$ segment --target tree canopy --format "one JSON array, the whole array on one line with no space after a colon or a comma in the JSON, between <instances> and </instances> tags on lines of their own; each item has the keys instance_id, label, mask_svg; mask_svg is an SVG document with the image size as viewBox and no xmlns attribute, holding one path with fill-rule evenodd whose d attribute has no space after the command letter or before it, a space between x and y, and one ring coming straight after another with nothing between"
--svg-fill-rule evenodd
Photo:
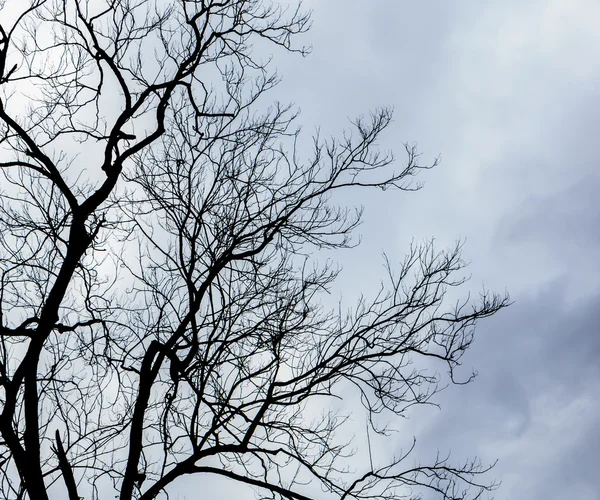
<instances>
[{"instance_id":1,"label":"tree canopy","mask_svg":"<svg viewBox=\"0 0 600 500\"><path fill-rule=\"evenodd\" d=\"M431 242L412 246L403 262L386 261L387 274L378 293L347 308L324 299L341 270L320 251L352 247L363 209L335 205L333 194L348 189L416 190L412 178L422 168L416 148L408 145L400 167L375 144L392 119L391 109L380 109L357 119L339 140L315 136L309 149L300 145L296 109L267 99L278 80L257 46L307 54L294 40L310 28L310 16L299 6L255 0L37 0L22 2L7 1L0 4L0 302L0 496L9 499L89 498L152 499L173 495L181 478L195 475L198 484L220 475L255 489L260 498L416 499L421 491L433 491L446 500L478 496L491 485L478 477L488 469L475 460L456 464L442 457L428 464L414 464L406 452L381 465L371 457L352 468L353 445L344 429L347 416L336 411L332 401L352 393L367 418L369 433L388 434L387 424L404 415L411 406L429 403L444 379L421 362L433 361L455 382L455 370L473 340L475 323L507 305L509 299L484 292L478 301L448 299L447 291L464 283L459 246L438 253Z\"/></svg>"}]
</instances>

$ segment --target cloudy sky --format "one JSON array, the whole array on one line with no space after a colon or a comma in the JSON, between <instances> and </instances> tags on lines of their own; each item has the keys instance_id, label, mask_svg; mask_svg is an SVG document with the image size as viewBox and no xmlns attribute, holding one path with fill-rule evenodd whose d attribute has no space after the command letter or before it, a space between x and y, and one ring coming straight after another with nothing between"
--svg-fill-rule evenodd
<instances>
[{"instance_id":1,"label":"cloudy sky","mask_svg":"<svg viewBox=\"0 0 600 500\"><path fill-rule=\"evenodd\" d=\"M338 256L346 271L341 277L341 289L367 293L379 284L382 251L401 260L411 240L435 237L439 249L452 244L458 238L465 239L464 256L470 263L471 289L509 290L514 305L479 325L475 344L466 357L465 368L480 372L472 385L450 387L437 397L442 409L429 408L414 412L400 441L403 446L416 435L421 458L451 451L456 461L477 455L485 462L499 461L491 476L503 482L493 497L514 500L562 499L597 500L600 496L600 279L600 161L597 136L600 126L600 4L594 0L480 0L411 2L398 0L309 0L304 4L313 10L314 27L304 39L314 50L306 59L277 54L274 61L284 79L276 96L284 101L293 100L302 110L301 121L307 134L319 126L325 134L337 134L348 125L348 120L379 106L392 105L396 119L381 141L381 148L394 150L402 163L403 142L417 142L425 162L441 155L441 166L420 176L426 187L417 193L364 194L353 202L366 205L365 223L361 226L362 244L356 251ZM217 480L209 489L214 498L230 498L233 486Z\"/></svg>"},{"instance_id":2,"label":"cloudy sky","mask_svg":"<svg viewBox=\"0 0 600 500\"><path fill-rule=\"evenodd\" d=\"M305 0L304 5L313 10L314 27L302 40L314 49L308 58L277 53L274 62L284 80L275 93L281 101L294 101L302 111L300 121L308 134L320 125L325 135L339 134L355 116L386 104L395 107L395 122L382 138L381 148L394 150L402 163L403 142L417 142L425 162L441 156L441 166L420 175L426 187L417 193L364 193L348 202L366 206L361 247L339 256L345 270L339 287L356 294L374 289L383 273L381 251L401 261L411 241L434 237L440 250L460 238L465 240L464 256L470 262L471 290L486 288L511 294L514 305L479 325L477 338L465 361L465 368L478 370L480 376L469 386L451 387L437 397L442 407L415 412L409 420L403 446L416 434L420 457L451 451L457 461L477 455L485 462L499 461L491 476L503 481L494 498L515 500L560 499L597 500L600 496L600 296L600 160L597 135L600 129L600 2L596 0L429 0ZM216 479L203 490L207 499L254 498L252 493ZM196 498L197 484L189 482L172 498Z\"/></svg>"},{"instance_id":3,"label":"cloudy sky","mask_svg":"<svg viewBox=\"0 0 600 500\"><path fill-rule=\"evenodd\" d=\"M314 27L304 40L314 48L306 59L286 55L274 58L283 79L277 98L294 101L302 110L301 121L307 134L318 125L325 134L336 134L348 125L348 120L384 104L395 107L395 122L383 138L381 148L395 150L401 163L403 142L417 142L426 161L441 155L441 166L421 175L426 187L417 193L363 194L355 203L366 205L361 247L339 257L346 271L341 277L340 289L366 293L378 284L382 250L400 260L412 239L435 238L440 249L460 238L465 239L464 256L470 263L472 289L508 290L515 304L479 325L476 343L466 357L465 368L480 372L472 385L449 388L437 397L441 407L413 412L398 446L405 445L415 434L422 459L450 451L457 461L477 455L486 463L499 459L492 476L503 482L493 497L514 500L562 499L597 500L600 496L600 293L600 159L597 136L600 125L600 4L593 0L480 0L412 2L397 0L311 0L304 3L313 10ZM212 498L247 498L224 480L206 485Z\"/></svg>"},{"instance_id":4,"label":"cloudy sky","mask_svg":"<svg viewBox=\"0 0 600 500\"><path fill-rule=\"evenodd\" d=\"M346 127L349 119L383 104L395 107L395 122L382 141L382 147L394 149L402 162L402 142L417 142L425 160L441 155L440 167L424 173L425 188L417 193L379 193L356 200L366 206L362 245L355 253L342 256L344 286L363 291L374 284L383 251L401 258L412 238L434 237L441 248L460 238L466 239L464 256L471 262L472 285L510 292L514 305L479 326L477 339L464 364L480 373L470 386L450 388L438 397L443 408L416 413L410 423L423 450L451 451L454 458L478 455L486 461L499 460L493 475L503 481L494 498L517 500L559 498L600 499L600 359L600 171L597 136L600 126L600 4L594 0L416 1L313 0L304 3L314 11L314 29L304 38L314 49L307 59L285 57L275 60L284 80L279 90L282 99L293 99L302 110L301 120L307 131L318 124L329 134Z\"/></svg>"}]
</instances>

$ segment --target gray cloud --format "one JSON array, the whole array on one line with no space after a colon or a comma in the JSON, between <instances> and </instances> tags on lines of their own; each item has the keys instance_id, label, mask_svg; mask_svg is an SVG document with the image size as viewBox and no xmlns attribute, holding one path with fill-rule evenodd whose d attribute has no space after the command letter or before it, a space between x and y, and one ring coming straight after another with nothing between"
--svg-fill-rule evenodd
<instances>
[{"instance_id":1,"label":"gray cloud","mask_svg":"<svg viewBox=\"0 0 600 500\"><path fill-rule=\"evenodd\" d=\"M306 1L314 11L315 28L305 39L315 50L308 59L275 58L284 80L276 96L284 101L292 99L303 109L301 120L307 133L320 124L325 135L336 134L355 116L381 105L394 105L396 121L380 145L400 153L402 141L418 141L427 161L442 153L443 165L423 176L427 187L419 193L351 194L341 201L367 206L362 245L355 251L338 255L346 269L338 288L348 297L377 287L381 250L400 260L410 239L436 236L440 248L460 237L466 238L465 257L472 262L472 290L479 291L482 282L493 289L510 290L514 306L479 326L477 339L465 362L465 369L476 368L480 374L472 385L449 388L440 395L441 410L416 409L398 437L398 447L408 444L413 433L419 438L418 458L450 450L457 461L477 454L486 461L500 460L493 474L504 481L495 496L499 499L524 500L555 498L597 499L600 491L597 466L600 461L600 260L600 183L596 135L600 125L600 33L596 28L600 5L592 0L467 1L463 2L360 2L356 0ZM211 498L230 498L217 486Z\"/></svg>"},{"instance_id":2,"label":"gray cloud","mask_svg":"<svg viewBox=\"0 0 600 500\"><path fill-rule=\"evenodd\" d=\"M499 316L480 325L479 336L466 362L481 372L472 386L450 388L439 397L443 409L438 412L416 411L410 423L421 444L420 456L451 449L456 460L476 454L489 461L500 458L495 474L504 480L496 498L526 499L565 498L596 499L600 486L595 469L600 461L597 430L600 423L600 328L599 199L598 156L593 138L600 122L598 89L600 37L589 20L598 7L589 2L469 2L443 10L404 4L377 12L379 24L349 7L340 22L346 33L357 33L360 25L368 37L372 60L363 55L353 67L354 52L339 53L338 76L349 67L362 74L359 85L343 80L335 98L365 109L388 99L397 109L394 139L417 140L428 154L442 153L443 165L428 175L425 191L404 198L368 200L362 255L374 260L380 247L401 251L409 237L437 235L442 246L458 236L467 237L466 255L473 263L474 286L483 279L490 287L510 289L516 304ZM343 103L326 103L341 117L345 117ZM396 213L394 220L381 215ZM359 277L353 287L364 285ZM390 236L389 221L396 229Z\"/></svg>"},{"instance_id":3,"label":"gray cloud","mask_svg":"<svg viewBox=\"0 0 600 500\"><path fill-rule=\"evenodd\" d=\"M487 460L500 459L495 474L504 480L496 498L526 499L535 498L580 498L593 499L600 488L600 480L595 472L599 457L597 428L600 423L600 366L598 362L600 343L598 295L573 305L567 305L558 281L554 286L536 296L520 300L510 309L481 328L479 341L469 355L470 362L480 370L480 375L472 385L444 393L441 399L442 409L431 421L424 440L426 448L452 449L455 457L476 453Z\"/></svg>"}]
</instances>

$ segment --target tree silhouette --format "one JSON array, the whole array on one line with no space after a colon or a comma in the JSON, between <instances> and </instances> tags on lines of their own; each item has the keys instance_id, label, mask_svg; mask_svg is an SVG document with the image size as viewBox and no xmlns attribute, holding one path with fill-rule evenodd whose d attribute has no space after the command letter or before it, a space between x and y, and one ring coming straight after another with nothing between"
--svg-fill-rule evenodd
<instances>
[{"instance_id":1,"label":"tree silhouette","mask_svg":"<svg viewBox=\"0 0 600 500\"><path fill-rule=\"evenodd\" d=\"M403 415L411 405L426 404L437 391L440 377L419 365L421 359L445 365L451 379L473 337L474 323L506 306L507 298L485 293L478 303L445 301L447 290L462 284L460 246L438 254L430 243L413 247L402 264L387 264L388 275L377 295L361 298L353 309L329 307L324 299L339 271L331 262L319 260L319 250L349 248L362 211L338 206L330 200L335 191L355 188L414 190L411 179L422 167L416 149L408 146L405 166L394 171L391 155L377 153L375 142L392 118L387 108L355 121L341 140L314 139L310 151L300 147L293 108L264 101L278 79L252 49L267 43L305 54L291 39L309 28L309 16L300 9L257 0L95 0L36 0L1 3L0 52L0 165L3 176L0 203L0 469L0 496L9 499L88 498L153 499L175 492L181 476L221 476L254 488L262 498L307 499L417 498L418 491L431 490L448 499L480 494L490 487L477 479L486 470L476 461L457 466L442 457L427 465L408 463L407 453L380 467L372 458L353 471L344 417L330 405L343 394L355 393L368 417L368 436L389 432L381 423Z\"/></svg>"}]
</instances>

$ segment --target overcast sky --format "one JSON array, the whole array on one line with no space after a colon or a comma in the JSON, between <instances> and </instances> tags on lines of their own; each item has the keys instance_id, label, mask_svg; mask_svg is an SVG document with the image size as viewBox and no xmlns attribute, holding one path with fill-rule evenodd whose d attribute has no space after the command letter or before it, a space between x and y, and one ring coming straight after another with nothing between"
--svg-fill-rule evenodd
<instances>
[{"instance_id":1,"label":"overcast sky","mask_svg":"<svg viewBox=\"0 0 600 500\"><path fill-rule=\"evenodd\" d=\"M464 256L470 263L471 289L509 290L514 304L493 318L480 323L475 344L466 357L465 368L478 370L480 376L469 386L451 387L437 397L442 408L415 412L406 427L418 437L420 457L450 450L457 461L477 455L487 462L499 461L492 475L503 482L494 498L515 500L560 499L596 500L600 498L600 235L600 168L598 156L600 121L600 3L596 0L428 0L305 0L305 6L313 10L314 27L302 40L314 48L309 58L278 54L274 61L284 80L275 93L281 101L294 101L302 111L300 122L308 134L319 125L326 135L337 134L348 126L348 120L379 106L392 105L396 119L381 141L382 149L394 149L401 164L404 142L417 142L425 162L441 155L441 166L420 176L426 187L417 193L364 193L353 202L366 206L361 247L339 256L345 270L339 286L355 294L373 289L383 274L381 251L401 261L411 240L434 237L440 250L460 238L465 239ZM252 492L239 493L232 484L216 479L203 490L209 499L253 498ZM189 480L173 498L196 498L198 484ZM402 447L411 441L411 434L402 437Z\"/></svg>"},{"instance_id":2,"label":"overcast sky","mask_svg":"<svg viewBox=\"0 0 600 500\"><path fill-rule=\"evenodd\" d=\"M419 440L420 454L451 451L457 460L476 455L488 462L499 459L493 475L503 481L494 498L515 500L562 499L594 500L600 498L600 313L600 181L597 138L600 125L600 3L594 0L445 1L313 0L304 4L313 9L314 27L304 40L314 48L308 59L280 57L275 60L284 80L277 93L282 100L293 100L302 110L301 121L308 133L317 125L331 135L349 125L347 120L383 104L395 107L395 122L382 141L382 147L394 149L402 162L402 142L417 142L426 160L441 154L441 167L424 173L425 188L417 193L373 193L356 200L367 207L360 248L342 256L344 288L363 292L376 284L383 250L400 260L412 238L435 237L440 249L458 238L466 238L465 257L471 262L472 286L509 291L515 305L479 325L476 341L464 364L480 373L470 386L452 387L440 395L441 409L416 412L408 424Z\"/></svg>"},{"instance_id":3,"label":"overcast sky","mask_svg":"<svg viewBox=\"0 0 600 500\"><path fill-rule=\"evenodd\" d=\"M402 162L402 142L417 142L426 160L441 154L441 167L424 173L425 188L417 193L374 193L357 200L366 207L362 246L344 257L344 285L360 291L372 286L380 268L382 249L400 259L411 240L435 236L439 248L465 237L465 256L471 263L472 285L510 292L515 305L479 325L476 342L464 364L479 371L479 377L468 387L451 387L439 397L443 409L417 413L410 422L423 450L451 451L456 460L477 454L486 461L500 460L493 474L503 481L494 498L517 500L561 498L600 499L600 244L600 183L598 145L600 122L600 4L594 0L445 1L313 0L304 4L313 9L314 28L304 39L314 47L310 57L276 59L284 80L279 90L282 99L293 99L302 110L301 120L307 131L320 124L328 134L347 126L347 119L384 104L395 107L395 122L382 141L382 148L393 148Z\"/></svg>"},{"instance_id":4,"label":"overcast sky","mask_svg":"<svg viewBox=\"0 0 600 500\"><path fill-rule=\"evenodd\" d=\"M441 166L421 175L426 187L417 193L364 194L354 202L366 205L365 223L359 228L364 241L356 251L339 256L345 270L340 287L357 293L370 291L383 273L381 251L401 260L411 240L434 237L440 249L463 237L474 291L484 286L500 292L509 291L514 304L493 318L480 323L475 344L466 357L465 367L480 372L472 385L451 387L439 396L440 408L414 412L406 427L418 438L419 458L450 451L457 461L477 455L486 462L499 461L492 475L503 482L494 498L516 500L561 499L596 500L600 498L600 238L600 183L598 145L600 122L600 4L595 0L480 0L411 2L399 0L309 0L304 3L313 10L314 27L304 40L314 48L308 59L286 56L274 59L283 78L277 97L284 101L293 100L302 110L301 121L307 134L319 125L326 134L334 134L348 126L348 120L384 104L395 107L395 121L384 137L380 146L394 150L402 163L403 142L417 142L426 161L441 155ZM217 480L210 491L214 498L230 498L232 485ZM399 436L399 446L410 442L411 435Z\"/></svg>"}]
</instances>

